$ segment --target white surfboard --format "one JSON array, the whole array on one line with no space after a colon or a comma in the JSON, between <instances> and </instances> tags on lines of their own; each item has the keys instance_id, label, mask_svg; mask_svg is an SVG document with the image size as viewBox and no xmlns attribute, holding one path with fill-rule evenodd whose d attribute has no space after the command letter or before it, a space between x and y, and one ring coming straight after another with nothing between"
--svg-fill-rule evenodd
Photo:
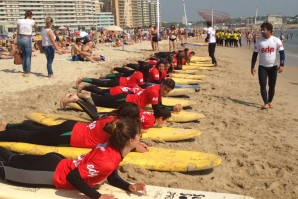
<instances>
[{"instance_id":1,"label":"white surfboard","mask_svg":"<svg viewBox=\"0 0 298 199\"><path fill-rule=\"evenodd\" d=\"M154 186L146 185L147 194L143 194L140 192L133 193L122 190L105 183L103 183L98 190L102 194L113 194L116 198L121 199L252 199L254 198L241 195L221 193L191 190ZM0 180L0 199L64 199L70 198L83 199L87 199L89 198L76 190L57 189L43 188L29 188L9 185Z\"/></svg>"}]
</instances>

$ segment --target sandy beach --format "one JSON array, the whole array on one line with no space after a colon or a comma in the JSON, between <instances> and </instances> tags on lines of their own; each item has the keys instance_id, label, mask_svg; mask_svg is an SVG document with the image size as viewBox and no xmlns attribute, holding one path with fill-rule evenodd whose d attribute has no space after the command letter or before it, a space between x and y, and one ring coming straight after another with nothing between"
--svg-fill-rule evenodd
<instances>
[{"instance_id":1,"label":"sandy beach","mask_svg":"<svg viewBox=\"0 0 298 199\"><path fill-rule=\"evenodd\" d=\"M211 71L201 71L206 77L200 85L202 89L197 93L190 95L190 99L197 101L197 105L193 106L192 110L203 113L207 116L198 123L168 123L167 126L185 128L197 128L202 131L202 135L192 140L180 142L156 142L144 140L151 146L213 153L219 155L223 161L221 165L212 170L187 173L149 171L132 165L126 165L120 168L120 175L130 181L142 181L148 184L168 187L240 194L262 199L273 198L281 198L294 199L298 198L298 91L298 67L285 66L284 72L278 75L275 97L273 101L274 108L269 110L259 110L263 104L259 89L258 77L250 75L250 67L252 50L245 46L241 48L232 48L216 47L216 56L220 66ZM13 60L0 60L0 81L1 85L0 104L0 119L12 123L17 123L26 120L25 114L29 112L39 112L65 114L71 114L79 116L87 116L82 112L60 110L58 101L68 92L75 92L73 87L78 76L97 77L109 71L111 66L120 66L124 62L130 62L143 59L152 53L150 43L144 42L136 45L126 46L124 51L120 48L113 48L106 45L98 45L99 50L95 53L104 55L107 61L96 64L88 62L74 62L66 61L69 55L56 55L53 65L53 71L57 77L53 79L47 78L46 61L45 55L37 53L37 57L32 58L31 77L21 77L22 65L13 65ZM188 47L200 56L208 56L207 47ZM161 41L160 46L160 51L168 51L168 41ZM202 38L197 42L203 42Z\"/></svg>"}]
</instances>

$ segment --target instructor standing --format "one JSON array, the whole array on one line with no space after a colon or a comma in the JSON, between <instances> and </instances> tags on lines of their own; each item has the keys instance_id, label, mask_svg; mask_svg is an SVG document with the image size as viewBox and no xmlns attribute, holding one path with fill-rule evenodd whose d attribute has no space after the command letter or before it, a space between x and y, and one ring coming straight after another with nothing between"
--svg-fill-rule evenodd
<instances>
[{"instance_id":1,"label":"instructor standing","mask_svg":"<svg viewBox=\"0 0 298 199\"><path fill-rule=\"evenodd\" d=\"M272 32L273 28L272 23L264 22L261 26L261 31L262 37L255 43L254 52L252 56L251 69L251 73L253 76L256 72L254 68L257 59L258 53L260 53L258 73L261 93L264 103L263 109L273 108L272 102L274 95L275 91L275 87L277 76L277 70L279 73L283 72L283 68L285 59L284 47L280 39L274 36L272 36ZM279 68L277 65L277 50L280 54L280 61ZM268 97L267 96L266 83L267 85L267 77L268 81L269 88Z\"/></svg>"},{"instance_id":2,"label":"instructor standing","mask_svg":"<svg viewBox=\"0 0 298 199\"><path fill-rule=\"evenodd\" d=\"M209 43L208 48L209 55L212 59L212 64L214 64L214 66L218 66L216 59L214 55L216 46L216 32L212 27L212 23L209 21L207 21L207 36L205 40L205 42L208 42Z\"/></svg>"}]
</instances>

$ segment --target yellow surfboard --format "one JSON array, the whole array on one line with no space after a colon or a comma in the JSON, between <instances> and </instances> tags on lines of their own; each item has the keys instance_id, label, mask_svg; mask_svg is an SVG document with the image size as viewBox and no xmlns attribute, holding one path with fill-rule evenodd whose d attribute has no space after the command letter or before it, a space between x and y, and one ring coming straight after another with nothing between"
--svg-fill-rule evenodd
<instances>
[{"instance_id":1,"label":"yellow surfboard","mask_svg":"<svg viewBox=\"0 0 298 199\"><path fill-rule=\"evenodd\" d=\"M185 71L190 70L211 70L209 71L214 70L214 67L209 67L195 66L188 66L186 65L182 67L182 70L187 70Z\"/></svg>"},{"instance_id":2,"label":"yellow surfboard","mask_svg":"<svg viewBox=\"0 0 298 199\"><path fill-rule=\"evenodd\" d=\"M126 164L134 164L139 166L145 169L159 171L187 172L201 170L210 169L215 167L221 164L222 160L218 155L212 154L193 151L189 151L169 149L149 147L149 152L143 153L134 152L130 152L123 160L120 164L120 166ZM87 153L91 150L86 148L64 147L55 147L38 145L16 142L0 142L0 146L7 148L12 151L20 153L29 154L42 155L51 152L55 152L60 154L70 159L75 159L81 155Z\"/></svg>"},{"instance_id":3,"label":"yellow surfboard","mask_svg":"<svg viewBox=\"0 0 298 199\"><path fill-rule=\"evenodd\" d=\"M206 55L206 57L192 56L191 59L191 60L200 61L211 61L211 59L208 55L208 58Z\"/></svg>"},{"instance_id":4,"label":"yellow surfboard","mask_svg":"<svg viewBox=\"0 0 298 199\"><path fill-rule=\"evenodd\" d=\"M171 118L168 119L168 122L173 122L182 123L196 121L205 117L205 115L201 113L190 111L182 111L178 113L174 112L172 112ZM69 103L68 106L75 109L83 111L82 110L82 109L78 104L74 103ZM97 111L100 113L106 113L107 108L97 107ZM149 108L145 110L152 111L152 109L150 108ZM115 109L110 109L113 110Z\"/></svg>"},{"instance_id":5,"label":"yellow surfboard","mask_svg":"<svg viewBox=\"0 0 298 199\"><path fill-rule=\"evenodd\" d=\"M172 97L176 96L176 97L178 96L185 95L193 93L197 92L196 91L196 90L192 88L176 88L174 89L165 96L168 97Z\"/></svg>"},{"instance_id":6,"label":"yellow surfboard","mask_svg":"<svg viewBox=\"0 0 298 199\"><path fill-rule=\"evenodd\" d=\"M152 127L154 128L150 128L143 134L143 138L147 138L156 141L176 141L190 139L195 137L201 135L201 131L200 131L196 129L186 129L176 128L164 127L160 128L156 127ZM26 114L26 118L30 119L32 121L48 126L58 125L67 120L70 120L82 122L87 122L85 123L91 122L91 119L78 117L69 115L50 114L33 112L31 113Z\"/></svg>"},{"instance_id":7,"label":"yellow surfboard","mask_svg":"<svg viewBox=\"0 0 298 199\"><path fill-rule=\"evenodd\" d=\"M173 76L175 78L180 78L193 79L197 80L198 79L202 79L206 77L205 75L198 75L184 74L178 74L174 73ZM171 90L170 94L172 92Z\"/></svg>"},{"instance_id":8,"label":"yellow surfboard","mask_svg":"<svg viewBox=\"0 0 298 199\"><path fill-rule=\"evenodd\" d=\"M193 66L208 67L214 67L214 64L210 63L207 63L202 62L198 63L190 63L185 66ZM183 65L182 69L184 67Z\"/></svg>"},{"instance_id":9,"label":"yellow surfboard","mask_svg":"<svg viewBox=\"0 0 298 199\"><path fill-rule=\"evenodd\" d=\"M176 84L198 84L202 82L201 80L193 79L187 79L181 78L171 77L173 78L170 78L174 80ZM182 69L184 67L183 65Z\"/></svg>"}]
</instances>

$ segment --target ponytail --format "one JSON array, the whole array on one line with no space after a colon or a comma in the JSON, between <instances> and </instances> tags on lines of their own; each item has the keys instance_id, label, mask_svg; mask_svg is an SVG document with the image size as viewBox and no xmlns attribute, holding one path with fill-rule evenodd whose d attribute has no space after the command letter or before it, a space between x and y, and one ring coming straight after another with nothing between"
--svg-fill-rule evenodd
<instances>
[{"instance_id":1,"label":"ponytail","mask_svg":"<svg viewBox=\"0 0 298 199\"><path fill-rule=\"evenodd\" d=\"M131 139L135 138L136 135L140 133L141 129L141 124L140 120L126 119L125 119L117 121L115 120L111 122L106 124L103 128L103 129L109 136L109 141L110 145L120 150L122 150L125 146L128 140Z\"/></svg>"}]
</instances>

